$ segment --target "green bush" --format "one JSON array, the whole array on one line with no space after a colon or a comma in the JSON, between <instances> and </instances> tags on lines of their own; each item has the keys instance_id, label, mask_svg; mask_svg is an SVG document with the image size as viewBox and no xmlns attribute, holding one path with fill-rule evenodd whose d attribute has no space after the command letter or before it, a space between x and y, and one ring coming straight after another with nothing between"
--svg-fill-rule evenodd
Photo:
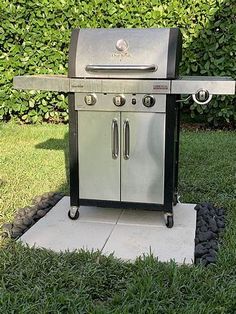
<instances>
[{"instance_id":1,"label":"green bush","mask_svg":"<svg viewBox=\"0 0 236 314\"><path fill-rule=\"evenodd\" d=\"M12 80L15 75L34 74L67 74L68 51L71 31L73 28L98 27L110 28L121 27L179 27L183 34L183 58L181 66L181 75L218 75L235 77L236 69L236 8L235 1L229 0L144 0L140 1L128 0L88 0L84 1L66 0L1 0L0 7L1 24L0 29L0 73L0 119L6 120L15 117L28 123L44 120L58 122L68 120L67 97L59 93L25 92L13 90L12 85ZM209 105L201 106L191 102L184 106L184 110L191 111L191 116L203 114L209 122L220 123L224 122L231 123L236 120L236 114L234 109L235 97L218 96Z\"/></svg>"}]
</instances>

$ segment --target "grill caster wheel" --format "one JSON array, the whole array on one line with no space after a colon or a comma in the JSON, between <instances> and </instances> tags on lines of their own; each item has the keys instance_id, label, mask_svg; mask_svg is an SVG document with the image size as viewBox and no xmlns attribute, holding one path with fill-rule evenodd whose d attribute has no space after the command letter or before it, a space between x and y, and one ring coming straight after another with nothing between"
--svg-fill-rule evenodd
<instances>
[{"instance_id":1,"label":"grill caster wheel","mask_svg":"<svg viewBox=\"0 0 236 314\"><path fill-rule=\"evenodd\" d=\"M68 212L68 217L72 220L76 220L78 219L80 214L79 215L79 210L78 208L73 206Z\"/></svg>"},{"instance_id":2,"label":"grill caster wheel","mask_svg":"<svg viewBox=\"0 0 236 314\"><path fill-rule=\"evenodd\" d=\"M174 224L174 221L173 214L167 214L165 218L166 226L168 228L172 228Z\"/></svg>"}]
</instances>

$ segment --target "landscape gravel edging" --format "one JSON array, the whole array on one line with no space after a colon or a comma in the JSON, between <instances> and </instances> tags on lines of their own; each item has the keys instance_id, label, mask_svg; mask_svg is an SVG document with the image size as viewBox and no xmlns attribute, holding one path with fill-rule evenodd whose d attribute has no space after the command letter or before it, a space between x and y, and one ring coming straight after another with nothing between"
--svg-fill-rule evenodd
<instances>
[{"instance_id":1,"label":"landscape gravel edging","mask_svg":"<svg viewBox=\"0 0 236 314\"><path fill-rule=\"evenodd\" d=\"M12 222L3 224L1 234L2 238L10 238L17 239L24 233L33 226L36 222L47 214L64 195L63 193L51 192L44 194L40 196L35 197L32 202L32 205L22 208L18 209L16 213Z\"/></svg>"},{"instance_id":2,"label":"landscape gravel edging","mask_svg":"<svg viewBox=\"0 0 236 314\"><path fill-rule=\"evenodd\" d=\"M214 207L212 204L204 202L206 203L196 204L195 209L197 212L196 230L195 239L195 264L202 264L204 267L212 263L216 263L218 248L219 250L219 243L220 237L225 227L225 212L224 208L220 208Z\"/></svg>"}]
</instances>

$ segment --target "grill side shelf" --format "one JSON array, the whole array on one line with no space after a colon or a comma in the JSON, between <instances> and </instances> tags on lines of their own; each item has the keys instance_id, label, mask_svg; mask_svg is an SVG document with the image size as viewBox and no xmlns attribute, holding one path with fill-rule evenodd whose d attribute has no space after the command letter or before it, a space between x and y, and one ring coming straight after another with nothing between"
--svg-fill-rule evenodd
<instances>
[{"instance_id":1,"label":"grill side shelf","mask_svg":"<svg viewBox=\"0 0 236 314\"><path fill-rule=\"evenodd\" d=\"M194 76L189 76L184 77L184 76L178 79L174 80L171 81L171 94L195 94L198 90L203 89L207 90L211 95L234 95L235 93L235 81L234 79L230 77L226 77Z\"/></svg>"},{"instance_id":2,"label":"grill side shelf","mask_svg":"<svg viewBox=\"0 0 236 314\"><path fill-rule=\"evenodd\" d=\"M200 76L180 77L179 79L171 80L135 80L135 86L133 80L124 80L123 83L118 80L89 80L70 78L64 75L26 75L24 76L15 76L13 80L13 86L15 89L30 90L55 91L60 92L108 92L113 93L117 91L117 89L130 93L135 92L140 93L147 92L145 93L170 94L195 94L200 89L208 90L209 94L214 95L235 95L235 80L229 77L208 77Z\"/></svg>"},{"instance_id":3,"label":"grill side shelf","mask_svg":"<svg viewBox=\"0 0 236 314\"><path fill-rule=\"evenodd\" d=\"M63 92L69 92L70 90L70 80L67 76L63 75L27 75L23 76L15 76L13 79L13 89L32 90L52 91Z\"/></svg>"}]
</instances>

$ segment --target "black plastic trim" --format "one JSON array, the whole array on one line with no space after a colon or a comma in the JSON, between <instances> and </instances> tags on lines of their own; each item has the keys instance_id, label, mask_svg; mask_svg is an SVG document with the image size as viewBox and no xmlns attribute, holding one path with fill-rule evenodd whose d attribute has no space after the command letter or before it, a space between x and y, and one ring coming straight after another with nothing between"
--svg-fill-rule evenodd
<instances>
[{"instance_id":1,"label":"black plastic trim","mask_svg":"<svg viewBox=\"0 0 236 314\"><path fill-rule=\"evenodd\" d=\"M163 211L169 212L165 207L163 204L149 203L126 202L120 201L101 200L89 199L80 199L80 205L87 206L93 206L104 207L121 208L140 209L154 210Z\"/></svg>"},{"instance_id":2,"label":"black plastic trim","mask_svg":"<svg viewBox=\"0 0 236 314\"><path fill-rule=\"evenodd\" d=\"M79 166L78 155L79 151L78 146L78 112L75 111L75 94L73 93L69 93L68 95L69 111L69 149L70 171L70 205L73 206L79 206Z\"/></svg>"},{"instance_id":3,"label":"black plastic trim","mask_svg":"<svg viewBox=\"0 0 236 314\"><path fill-rule=\"evenodd\" d=\"M175 165L175 136L176 114L176 110L175 106L176 100L176 95L167 95L166 102L166 118L165 151L165 159L164 192L164 204L166 211L171 212L173 211L173 201L174 187Z\"/></svg>"},{"instance_id":4,"label":"black plastic trim","mask_svg":"<svg viewBox=\"0 0 236 314\"><path fill-rule=\"evenodd\" d=\"M180 28L170 28L169 40L168 49L167 69L167 79L176 79L179 75L179 65L181 61L182 55L182 35L179 29Z\"/></svg>"},{"instance_id":5,"label":"black plastic trim","mask_svg":"<svg viewBox=\"0 0 236 314\"><path fill-rule=\"evenodd\" d=\"M175 170L174 177L174 192L177 196L178 192L178 181L179 163L179 150L180 132L180 102L176 102L176 107L175 105L176 111L176 117L175 136L175 152L174 157L175 163L174 172ZM176 100L180 100L180 95L176 95Z\"/></svg>"},{"instance_id":6,"label":"black plastic trim","mask_svg":"<svg viewBox=\"0 0 236 314\"><path fill-rule=\"evenodd\" d=\"M78 42L79 34L80 29L78 28L73 30L72 31L70 43L69 52L69 56L68 73L68 77L73 78L71 77L76 77L76 58L77 46Z\"/></svg>"}]
</instances>

